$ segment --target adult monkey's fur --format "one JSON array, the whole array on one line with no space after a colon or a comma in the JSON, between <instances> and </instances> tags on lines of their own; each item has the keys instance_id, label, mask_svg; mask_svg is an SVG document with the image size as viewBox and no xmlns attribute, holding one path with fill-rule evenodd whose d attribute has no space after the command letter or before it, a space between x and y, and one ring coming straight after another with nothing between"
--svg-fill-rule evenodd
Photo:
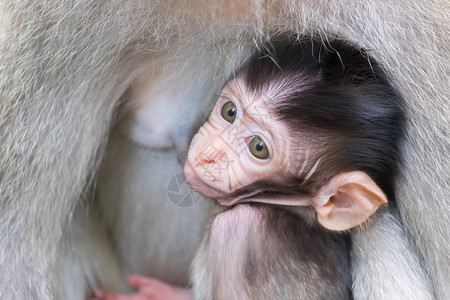
<instances>
[{"instance_id":1,"label":"adult monkey's fur","mask_svg":"<svg viewBox=\"0 0 450 300\"><path fill-rule=\"evenodd\" d=\"M104 266L114 265L115 250L104 231L95 207L91 202L94 178L102 157L119 102L135 77L143 71L145 65L157 64L161 57L179 56L178 49L188 49L184 56L199 62L206 51L225 64L244 46L265 39L270 32L287 30L321 37L325 41L334 37L343 38L369 50L386 70L406 101L408 120L408 140L405 147L406 160L398 190L400 220L414 251L392 261L413 262L412 276L403 275L403 270L394 268L374 254L365 254L382 243L385 252L396 251L383 232L375 241L362 243L369 251L358 247L359 240L377 236L377 226L373 226L372 232L353 233L355 266L355 298L419 298L426 295L429 282L435 298L450 299L449 243L450 231L448 160L448 118L449 22L449 5L447 1L339 1L127 1L10 1L0 3L0 299L22 299L83 298L82 290L70 289L70 285L88 290L101 282L112 285L123 280L110 274L120 274L120 261L116 272L106 271ZM80 215L97 224L86 231L86 223L72 217L76 205ZM417 255L428 276L423 277L413 255ZM384 219L399 228L393 216L389 215ZM105 252L97 253L96 243L101 243ZM400 248L405 247L404 240L394 240ZM221 71L211 66L212 74L219 76ZM390 291L383 288L390 281L393 286ZM193 68L200 68L203 64L189 64ZM408 282L412 278L419 278L419 282ZM81 236L82 244L73 236Z\"/></svg>"}]
</instances>

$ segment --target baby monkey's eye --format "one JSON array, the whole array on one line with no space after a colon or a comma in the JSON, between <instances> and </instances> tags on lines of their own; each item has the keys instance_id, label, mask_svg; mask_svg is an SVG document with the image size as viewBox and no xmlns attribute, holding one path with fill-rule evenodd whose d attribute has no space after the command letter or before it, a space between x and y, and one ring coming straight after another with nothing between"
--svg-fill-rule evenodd
<instances>
[{"instance_id":1,"label":"baby monkey's eye","mask_svg":"<svg viewBox=\"0 0 450 300\"><path fill-rule=\"evenodd\" d=\"M221 115L224 119L230 123L233 123L236 117L236 114L237 108L232 101L228 101L224 103L221 110Z\"/></svg>"},{"instance_id":2,"label":"baby monkey's eye","mask_svg":"<svg viewBox=\"0 0 450 300\"><path fill-rule=\"evenodd\" d=\"M260 159L267 159L269 156L269 152L267 147L264 141L258 136L254 136L250 141L249 145L249 149L252 155L257 158Z\"/></svg>"}]
</instances>

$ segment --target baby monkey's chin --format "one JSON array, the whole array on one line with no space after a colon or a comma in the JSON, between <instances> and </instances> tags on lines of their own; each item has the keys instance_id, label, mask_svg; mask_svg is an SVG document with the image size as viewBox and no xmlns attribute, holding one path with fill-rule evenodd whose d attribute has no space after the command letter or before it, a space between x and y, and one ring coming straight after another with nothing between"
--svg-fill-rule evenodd
<instances>
[{"instance_id":1,"label":"baby monkey's chin","mask_svg":"<svg viewBox=\"0 0 450 300\"><path fill-rule=\"evenodd\" d=\"M200 178L192 167L188 160L184 167L184 173L187 183L193 188L200 193L207 197L214 198L219 198L223 197L225 193L211 186L205 182Z\"/></svg>"}]
</instances>

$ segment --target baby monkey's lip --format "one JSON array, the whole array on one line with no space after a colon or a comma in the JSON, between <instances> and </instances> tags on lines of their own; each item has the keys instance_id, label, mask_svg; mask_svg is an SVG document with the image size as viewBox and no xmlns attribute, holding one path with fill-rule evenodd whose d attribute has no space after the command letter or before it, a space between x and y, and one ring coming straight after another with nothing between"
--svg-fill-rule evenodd
<instances>
[{"instance_id":1,"label":"baby monkey's lip","mask_svg":"<svg viewBox=\"0 0 450 300\"><path fill-rule=\"evenodd\" d=\"M253 193L249 195L244 195L236 197L220 197L216 199L219 203L220 205L225 206L231 206L242 203L249 203L254 202L256 201L252 201L255 194Z\"/></svg>"},{"instance_id":2,"label":"baby monkey's lip","mask_svg":"<svg viewBox=\"0 0 450 300\"><path fill-rule=\"evenodd\" d=\"M207 197L214 198L220 197L224 195L224 192L221 191L211 186L200 178L197 174L191 164L187 161L184 168L184 173L187 183L193 188L200 193Z\"/></svg>"},{"instance_id":3,"label":"baby monkey's lip","mask_svg":"<svg viewBox=\"0 0 450 300\"><path fill-rule=\"evenodd\" d=\"M255 192L237 197L229 197L217 198L217 201L223 206L231 206L239 204L248 203L260 203L276 205L287 206L310 206L313 202L312 197L301 197L297 196L292 198L275 196L266 197L262 197L259 192Z\"/></svg>"},{"instance_id":4,"label":"baby monkey's lip","mask_svg":"<svg viewBox=\"0 0 450 300\"><path fill-rule=\"evenodd\" d=\"M261 202L259 201L254 201L259 198L258 195L259 193L260 195L260 191L254 191L249 193L238 196L224 197L217 198L217 200L221 206L231 206L242 203L250 203Z\"/></svg>"}]
</instances>

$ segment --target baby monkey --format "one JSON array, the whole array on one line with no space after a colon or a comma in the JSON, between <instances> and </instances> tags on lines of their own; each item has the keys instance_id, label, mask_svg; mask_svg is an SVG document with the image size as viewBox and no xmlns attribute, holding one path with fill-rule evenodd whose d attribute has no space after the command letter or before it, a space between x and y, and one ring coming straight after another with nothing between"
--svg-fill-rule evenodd
<instances>
[{"instance_id":1,"label":"baby monkey","mask_svg":"<svg viewBox=\"0 0 450 300\"><path fill-rule=\"evenodd\" d=\"M119 295L103 291L98 295L103 299L169 299L194 297L200 299L351 299L350 238L345 231L365 223L377 209L389 199L394 201L394 181L398 168L404 119L401 107L401 99L389 83L377 63L362 50L338 40L327 44L309 39L292 39L281 35L257 52L241 67L224 87L208 120L193 138L185 167L185 175L192 187L206 196L216 199L219 204L213 210L210 226L193 263L192 277L193 291L172 287L161 282L136 276L130 278L131 284L140 290L134 295Z\"/></svg>"}]
</instances>

